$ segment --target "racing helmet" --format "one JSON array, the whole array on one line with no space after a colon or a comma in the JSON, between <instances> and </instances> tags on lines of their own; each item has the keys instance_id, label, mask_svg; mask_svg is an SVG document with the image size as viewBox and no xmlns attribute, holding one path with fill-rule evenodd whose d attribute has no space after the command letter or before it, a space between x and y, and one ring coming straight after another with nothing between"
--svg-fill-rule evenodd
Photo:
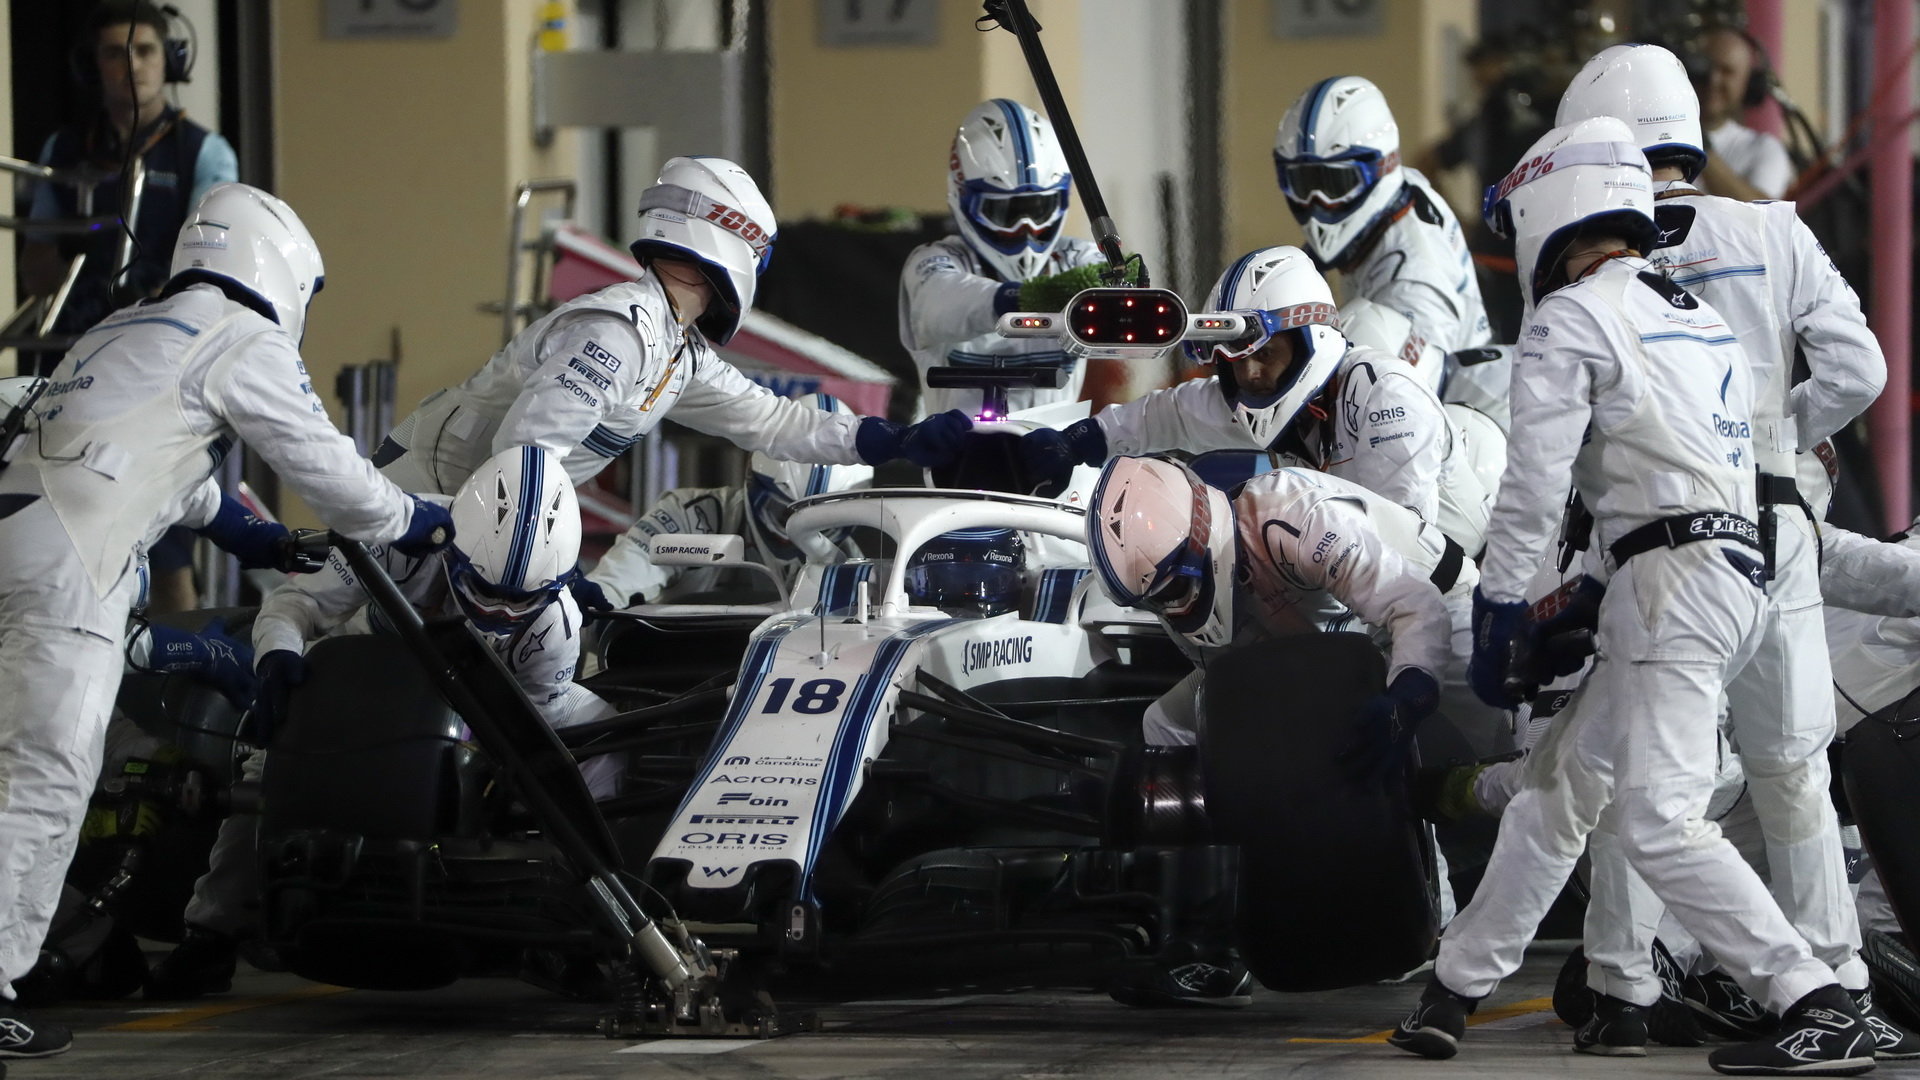
<instances>
[{"instance_id":1,"label":"racing helmet","mask_svg":"<svg viewBox=\"0 0 1920 1080\"><path fill-rule=\"evenodd\" d=\"M307 306L324 285L324 268L318 247L304 224L284 201L257 188L241 183L220 183L206 190L178 234L170 270L171 280L204 281L243 291L257 301L256 310L273 318L297 343L302 339Z\"/></svg>"},{"instance_id":2,"label":"racing helmet","mask_svg":"<svg viewBox=\"0 0 1920 1080\"><path fill-rule=\"evenodd\" d=\"M691 156L669 159L654 185L642 192L638 209L643 234L629 246L635 258L648 267L658 257L685 260L698 266L712 287L715 297L695 323L715 345L729 342L754 300L759 275L770 261L777 228L773 212L750 175L736 163L717 157Z\"/></svg>"},{"instance_id":3,"label":"racing helmet","mask_svg":"<svg viewBox=\"0 0 1920 1080\"><path fill-rule=\"evenodd\" d=\"M1663 47L1650 44L1622 44L1610 46L1593 56L1575 77L1559 102L1555 123L1560 126L1599 116L1611 116L1626 122L1652 166L1678 165L1688 181L1695 179L1706 163L1707 152L1702 132L1698 96L1680 59Z\"/></svg>"},{"instance_id":4,"label":"racing helmet","mask_svg":"<svg viewBox=\"0 0 1920 1080\"><path fill-rule=\"evenodd\" d=\"M575 491L557 455L540 447L518 446L486 459L455 494L451 510L456 538L443 557L451 594L461 610L482 632L507 635L528 624L565 591L578 559L581 529Z\"/></svg>"},{"instance_id":5,"label":"racing helmet","mask_svg":"<svg viewBox=\"0 0 1920 1080\"><path fill-rule=\"evenodd\" d=\"M1291 245L1260 249L1241 257L1220 276L1207 296L1205 311L1237 311L1253 318L1258 327L1250 336L1229 342L1185 342L1183 352L1195 365L1211 362L1229 396L1234 418L1264 447L1271 447L1336 373L1348 343L1335 327L1338 314L1331 290L1306 253ZM1272 394L1256 398L1241 390L1234 376L1234 362L1248 358L1281 332L1295 335L1294 360Z\"/></svg>"},{"instance_id":6,"label":"racing helmet","mask_svg":"<svg viewBox=\"0 0 1920 1080\"><path fill-rule=\"evenodd\" d=\"M1606 115L1549 130L1528 151L1512 172L1488 189L1482 210L1489 228L1515 242L1517 267L1527 308L1567 283L1562 267L1568 247L1581 235L1599 232L1621 237L1642 254L1652 250L1657 240L1650 169L1626 122Z\"/></svg>"},{"instance_id":7,"label":"racing helmet","mask_svg":"<svg viewBox=\"0 0 1920 1080\"><path fill-rule=\"evenodd\" d=\"M1069 204L1071 174L1050 122L1031 109L1009 99L995 98L977 105L960 124L952 144L949 161L948 203L963 238L1005 281L1023 281L1041 273L1059 240Z\"/></svg>"},{"instance_id":8,"label":"racing helmet","mask_svg":"<svg viewBox=\"0 0 1920 1080\"><path fill-rule=\"evenodd\" d=\"M971 528L944 533L923 544L910 560L905 576L905 588L912 605L938 608L948 614L965 617L987 617L1018 609L1024 589L1025 567L1025 544L1018 532L1009 528Z\"/></svg>"},{"instance_id":9,"label":"racing helmet","mask_svg":"<svg viewBox=\"0 0 1920 1080\"><path fill-rule=\"evenodd\" d=\"M1162 617L1172 629L1201 646L1225 646L1233 636L1233 576L1236 561L1237 529L1231 502L1224 491L1206 484L1190 467L1176 461L1152 457L1117 457L1105 465L1087 513L1087 543L1093 564L1107 596L1120 605L1145 609Z\"/></svg>"},{"instance_id":10,"label":"racing helmet","mask_svg":"<svg viewBox=\"0 0 1920 1080\"><path fill-rule=\"evenodd\" d=\"M1323 265L1341 266L1351 258L1354 245L1382 213L1392 207L1405 188L1405 175L1400 166L1398 126L1381 91L1368 78L1342 75L1316 83L1291 104L1278 126L1273 154L1280 187L1289 208L1305 232L1308 247Z\"/></svg>"},{"instance_id":11,"label":"racing helmet","mask_svg":"<svg viewBox=\"0 0 1920 1080\"><path fill-rule=\"evenodd\" d=\"M828 465L782 461L762 452L755 452L750 460L746 491L747 525L752 541L770 564L779 570L804 561L804 555L791 541L785 528L794 501L809 496L853 490L871 486L873 467L864 464ZM827 393L815 393L801 400L821 411L851 416L855 413L846 403Z\"/></svg>"}]
</instances>

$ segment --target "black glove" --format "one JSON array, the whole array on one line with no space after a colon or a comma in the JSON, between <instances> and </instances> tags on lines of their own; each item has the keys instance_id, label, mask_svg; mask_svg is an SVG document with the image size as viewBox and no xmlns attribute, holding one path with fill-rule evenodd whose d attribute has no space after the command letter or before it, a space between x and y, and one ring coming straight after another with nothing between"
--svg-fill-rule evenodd
<instances>
[{"instance_id":1,"label":"black glove","mask_svg":"<svg viewBox=\"0 0 1920 1080\"><path fill-rule=\"evenodd\" d=\"M1522 602L1491 602L1476 588L1473 595L1473 650L1468 673L1470 687L1484 703L1497 708L1514 709L1533 692L1525 686L1530 660L1531 628L1527 605Z\"/></svg>"},{"instance_id":2,"label":"black glove","mask_svg":"<svg viewBox=\"0 0 1920 1080\"><path fill-rule=\"evenodd\" d=\"M195 531L210 540L223 550L237 557L244 569L280 568L284 558L283 549L290 532L285 526L258 518L232 496L223 494L219 507L211 521Z\"/></svg>"},{"instance_id":3,"label":"black glove","mask_svg":"<svg viewBox=\"0 0 1920 1080\"><path fill-rule=\"evenodd\" d=\"M405 533L391 543L391 547L409 557L423 558L445 548L453 541L454 528L450 510L440 503L422 499L417 496L409 496L413 503L412 515Z\"/></svg>"},{"instance_id":4,"label":"black glove","mask_svg":"<svg viewBox=\"0 0 1920 1080\"><path fill-rule=\"evenodd\" d=\"M1360 709L1358 738L1339 756L1354 777L1386 773L1402 765L1420 723L1438 709L1439 685L1431 675L1417 668L1408 668L1400 673L1383 693L1364 703Z\"/></svg>"},{"instance_id":5,"label":"black glove","mask_svg":"<svg viewBox=\"0 0 1920 1080\"><path fill-rule=\"evenodd\" d=\"M1534 604L1528 613L1533 623L1530 669L1526 678L1536 685L1544 685L1556 679L1576 672L1595 651L1594 634L1597 628L1600 604L1606 587L1584 573Z\"/></svg>"},{"instance_id":6,"label":"black glove","mask_svg":"<svg viewBox=\"0 0 1920 1080\"><path fill-rule=\"evenodd\" d=\"M303 655L292 650L276 649L261 655L255 667L259 680L259 688L247 718L249 741L261 748L269 746L285 721L291 689L305 683L308 672Z\"/></svg>"},{"instance_id":7,"label":"black glove","mask_svg":"<svg viewBox=\"0 0 1920 1080\"><path fill-rule=\"evenodd\" d=\"M569 574L568 587L575 601L583 611L611 611L615 609L615 605L600 585L592 581L577 568Z\"/></svg>"},{"instance_id":8,"label":"black glove","mask_svg":"<svg viewBox=\"0 0 1920 1080\"><path fill-rule=\"evenodd\" d=\"M1101 465L1107 458L1107 442L1103 431L1095 419L1088 417L1060 430L1041 428L1021 436L1020 449L1025 467L1035 477L1064 483L1076 465Z\"/></svg>"},{"instance_id":9,"label":"black glove","mask_svg":"<svg viewBox=\"0 0 1920 1080\"><path fill-rule=\"evenodd\" d=\"M956 409L928 417L913 425L904 427L877 417L864 417L856 433L856 452L867 464L877 466L898 458L904 458L920 468L938 467L949 463L964 446L966 434L972 427L972 422L963 411Z\"/></svg>"}]
</instances>

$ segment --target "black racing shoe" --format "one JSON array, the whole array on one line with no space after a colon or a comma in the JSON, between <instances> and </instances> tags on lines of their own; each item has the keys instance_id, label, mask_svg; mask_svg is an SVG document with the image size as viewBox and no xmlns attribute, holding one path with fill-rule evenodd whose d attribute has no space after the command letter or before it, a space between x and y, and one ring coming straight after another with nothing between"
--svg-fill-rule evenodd
<instances>
[{"instance_id":1,"label":"black racing shoe","mask_svg":"<svg viewBox=\"0 0 1920 1080\"><path fill-rule=\"evenodd\" d=\"M183 1000L230 991L237 964L238 946L234 938L199 926L189 925L181 943L149 972L143 992L147 1000Z\"/></svg>"},{"instance_id":2,"label":"black racing shoe","mask_svg":"<svg viewBox=\"0 0 1920 1080\"><path fill-rule=\"evenodd\" d=\"M1909 1060L1920 1058L1920 1038L1901 1027L1876 1006L1871 986L1865 989L1847 991L1874 1037L1874 1059L1879 1060Z\"/></svg>"},{"instance_id":3,"label":"black racing shoe","mask_svg":"<svg viewBox=\"0 0 1920 1080\"><path fill-rule=\"evenodd\" d=\"M1154 965L1110 987L1109 995L1114 1001L1135 1008L1182 1007L1233 1008L1246 1007L1252 1003L1251 988L1252 977L1246 966L1235 959L1224 965L1195 961L1169 966Z\"/></svg>"},{"instance_id":4,"label":"black racing shoe","mask_svg":"<svg viewBox=\"0 0 1920 1080\"><path fill-rule=\"evenodd\" d=\"M1682 989L1683 997L1708 1035L1740 1042L1764 1037L1774 1028L1773 1020L1762 1004L1752 997L1729 976L1718 970L1685 978Z\"/></svg>"},{"instance_id":5,"label":"black racing shoe","mask_svg":"<svg viewBox=\"0 0 1920 1080\"><path fill-rule=\"evenodd\" d=\"M1557 978L1551 999L1553 1011L1560 1020L1576 1031L1583 1027L1594 1015L1594 993L1589 987L1587 980L1588 963L1583 947L1576 947L1568 957Z\"/></svg>"},{"instance_id":6,"label":"black racing shoe","mask_svg":"<svg viewBox=\"0 0 1920 1080\"><path fill-rule=\"evenodd\" d=\"M72 1047L72 1035L68 1028L59 1025L35 1020L25 1009L10 1001L0 1001L0 1058L42 1058L64 1053Z\"/></svg>"},{"instance_id":7,"label":"black racing shoe","mask_svg":"<svg viewBox=\"0 0 1920 1080\"><path fill-rule=\"evenodd\" d=\"M1457 1053L1459 1040L1464 1036L1467 1017L1477 1009L1478 1000L1458 995L1445 987L1436 975L1430 978L1419 1002L1411 1013L1398 1024L1387 1040L1391 1045L1430 1059L1448 1059Z\"/></svg>"},{"instance_id":8,"label":"black racing shoe","mask_svg":"<svg viewBox=\"0 0 1920 1080\"><path fill-rule=\"evenodd\" d=\"M1654 1041L1669 1047L1698 1047L1706 1043L1706 1033L1684 997L1684 974L1664 944L1656 938L1652 947L1654 968L1661 985L1661 996L1648 1013L1648 1035Z\"/></svg>"},{"instance_id":9,"label":"black racing shoe","mask_svg":"<svg viewBox=\"0 0 1920 1080\"><path fill-rule=\"evenodd\" d=\"M1709 1054L1709 1064L1719 1073L1734 1075L1814 1075L1853 1076L1874 1068L1874 1035L1845 990L1834 983L1807 994L1787 1010L1777 1028L1765 1038L1718 1049Z\"/></svg>"},{"instance_id":10,"label":"black racing shoe","mask_svg":"<svg viewBox=\"0 0 1920 1080\"><path fill-rule=\"evenodd\" d=\"M1597 992L1591 992L1593 1011L1591 1017L1574 1033L1574 1051L1605 1056L1645 1056L1648 1037L1648 1009L1625 1000Z\"/></svg>"}]
</instances>

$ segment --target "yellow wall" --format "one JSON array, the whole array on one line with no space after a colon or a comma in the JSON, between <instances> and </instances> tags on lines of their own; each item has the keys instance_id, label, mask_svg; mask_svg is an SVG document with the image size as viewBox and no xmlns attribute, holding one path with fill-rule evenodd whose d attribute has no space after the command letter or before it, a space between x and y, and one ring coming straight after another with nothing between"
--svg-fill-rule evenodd
<instances>
[{"instance_id":1,"label":"yellow wall","mask_svg":"<svg viewBox=\"0 0 1920 1080\"><path fill-rule=\"evenodd\" d=\"M1301 231L1285 207L1277 187L1271 156L1274 135L1281 117L1295 98L1320 79L1349 74L1366 76L1382 89L1398 121L1403 156L1444 135L1443 72L1452 59L1444 54L1443 30L1449 23L1462 26L1469 41L1477 24L1472 0L1388 0L1381 35L1280 40L1272 36L1269 3L1228 0L1225 60L1226 239L1229 258L1264 245L1301 243Z\"/></svg>"},{"instance_id":2,"label":"yellow wall","mask_svg":"<svg viewBox=\"0 0 1920 1080\"><path fill-rule=\"evenodd\" d=\"M403 415L419 397L475 371L498 346L499 320L475 307L504 293L506 232L511 191L524 178L564 173L572 157L565 134L549 154L536 154L530 144L526 65L537 5L528 0L468 0L460 6L458 34L445 40L354 41L322 39L319 0L296 0L277 13L276 140L278 188L312 230L327 262L327 289L315 303L303 351L325 398L340 365L388 355L392 327L400 327L404 357L399 374L398 407Z\"/></svg>"},{"instance_id":3,"label":"yellow wall","mask_svg":"<svg viewBox=\"0 0 1920 1080\"><path fill-rule=\"evenodd\" d=\"M460 6L457 34L447 39L372 41L323 39L320 0L293 0L276 13L276 164L279 192L301 215L323 250L328 285L314 306L303 351L322 397L335 409L331 387L341 365L388 356L393 327L400 329L403 355L395 403L403 417L424 394L472 374L499 345L500 320L476 307L504 294L506 231L512 189L524 178L568 174L573 157L571 137L563 133L548 153L531 146L526 64L538 6L530 0L468 0Z\"/></svg>"}]
</instances>

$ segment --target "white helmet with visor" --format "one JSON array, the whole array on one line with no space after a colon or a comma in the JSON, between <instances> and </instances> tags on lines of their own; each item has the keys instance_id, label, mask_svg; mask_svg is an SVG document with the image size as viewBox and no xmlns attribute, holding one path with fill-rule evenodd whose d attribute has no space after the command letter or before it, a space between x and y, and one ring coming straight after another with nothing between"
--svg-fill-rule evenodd
<instances>
[{"instance_id":1,"label":"white helmet with visor","mask_svg":"<svg viewBox=\"0 0 1920 1080\"><path fill-rule=\"evenodd\" d=\"M1263 447L1271 447L1288 429L1302 410L1322 391L1338 369L1348 343L1336 327L1339 315L1330 289L1306 253L1289 245L1257 250L1239 258L1217 279L1204 305L1206 311L1230 311L1248 316L1257 329L1249 336L1231 342L1185 342L1181 350L1193 364L1212 363L1228 396L1235 419ZM1292 361L1271 393L1254 395L1235 376L1235 363L1254 355L1283 333L1292 340Z\"/></svg>"},{"instance_id":2,"label":"white helmet with visor","mask_svg":"<svg viewBox=\"0 0 1920 1080\"><path fill-rule=\"evenodd\" d=\"M1164 619L1169 627L1199 646L1218 647L1230 644L1233 634L1233 579L1238 534L1231 503L1224 491L1209 486L1186 464L1156 457L1116 457L1104 467L1087 513L1087 545L1103 589L1116 604L1148 610Z\"/></svg>"},{"instance_id":3,"label":"white helmet with visor","mask_svg":"<svg viewBox=\"0 0 1920 1080\"><path fill-rule=\"evenodd\" d=\"M977 105L960 124L952 145L949 162L948 203L964 239L1006 281L1024 281L1041 273L1059 240L1067 212L1071 183L1068 163L1049 122L1033 110L1011 100L996 98Z\"/></svg>"},{"instance_id":4,"label":"white helmet with visor","mask_svg":"<svg viewBox=\"0 0 1920 1080\"><path fill-rule=\"evenodd\" d=\"M208 281L228 287L237 286L259 302L253 306L276 321L297 343L302 340L307 307L324 285L324 266L316 243L293 209L281 199L244 183L221 183L209 188L195 205L177 236L170 272L172 280Z\"/></svg>"},{"instance_id":5,"label":"white helmet with visor","mask_svg":"<svg viewBox=\"0 0 1920 1080\"><path fill-rule=\"evenodd\" d=\"M581 531L578 507L572 484L558 457L545 449L522 445L501 452L484 461L456 494L451 509L456 540L445 552L444 564L453 600L480 631L494 635L510 635L533 622L566 589L578 559Z\"/></svg>"},{"instance_id":6,"label":"white helmet with visor","mask_svg":"<svg viewBox=\"0 0 1920 1080\"><path fill-rule=\"evenodd\" d=\"M1510 174L1487 190L1483 208L1484 219L1493 231L1514 241L1523 297L1529 310L1550 292L1567 284L1563 266L1568 247L1579 235L1603 233L1620 238L1642 254L1652 251L1657 240L1650 168L1626 122L1606 115L1555 128L1539 139Z\"/></svg>"},{"instance_id":7,"label":"white helmet with visor","mask_svg":"<svg viewBox=\"0 0 1920 1080\"><path fill-rule=\"evenodd\" d=\"M1398 128L1383 94L1370 80L1356 76L1341 76L1316 83L1291 105L1279 124L1273 154L1280 187L1293 214L1304 230L1310 249L1323 265L1342 266L1358 255L1352 249L1381 215L1389 210L1405 189L1405 173L1400 167Z\"/></svg>"},{"instance_id":8,"label":"white helmet with visor","mask_svg":"<svg viewBox=\"0 0 1920 1080\"><path fill-rule=\"evenodd\" d=\"M639 207L642 235L629 246L636 259L650 267L654 258L678 259L696 265L713 289L714 296L695 324L715 344L727 344L754 301L758 277L770 261L777 230L773 212L751 176L739 165L718 157L676 157L667 162L654 185L642 192Z\"/></svg>"}]
</instances>

